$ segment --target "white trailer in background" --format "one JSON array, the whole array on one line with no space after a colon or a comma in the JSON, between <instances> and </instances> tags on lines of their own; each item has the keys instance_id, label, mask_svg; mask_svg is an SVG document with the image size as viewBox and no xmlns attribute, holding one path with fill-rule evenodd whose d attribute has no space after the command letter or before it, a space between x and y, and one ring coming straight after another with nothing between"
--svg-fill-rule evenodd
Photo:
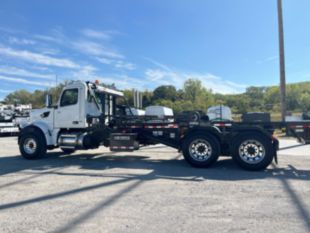
<instances>
[{"instance_id":1,"label":"white trailer in background","mask_svg":"<svg viewBox=\"0 0 310 233\"><path fill-rule=\"evenodd\" d=\"M0 122L0 135L8 134L12 135L10 134L17 134L19 131L19 129L14 122Z\"/></svg>"},{"instance_id":2,"label":"white trailer in background","mask_svg":"<svg viewBox=\"0 0 310 233\"><path fill-rule=\"evenodd\" d=\"M29 112L30 112L32 108L31 104L24 105L20 104L16 105L17 104L9 104L11 105L0 103L0 135L16 135L19 131L20 125L27 121L28 121L29 116Z\"/></svg>"}]
</instances>

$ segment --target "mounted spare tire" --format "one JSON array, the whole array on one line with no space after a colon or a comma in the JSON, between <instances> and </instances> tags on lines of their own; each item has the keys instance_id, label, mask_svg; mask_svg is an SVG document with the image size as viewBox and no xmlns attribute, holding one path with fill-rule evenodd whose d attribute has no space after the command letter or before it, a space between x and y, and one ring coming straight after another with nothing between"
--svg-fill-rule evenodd
<instances>
[{"instance_id":1,"label":"mounted spare tire","mask_svg":"<svg viewBox=\"0 0 310 233\"><path fill-rule=\"evenodd\" d=\"M208 134L198 133L196 134L190 135L189 137L185 139L182 146L182 150L184 158L188 163L195 167L201 167L199 168L211 166L215 161L216 162L219 156L220 152L220 145L217 139L213 136Z\"/></svg>"}]
</instances>

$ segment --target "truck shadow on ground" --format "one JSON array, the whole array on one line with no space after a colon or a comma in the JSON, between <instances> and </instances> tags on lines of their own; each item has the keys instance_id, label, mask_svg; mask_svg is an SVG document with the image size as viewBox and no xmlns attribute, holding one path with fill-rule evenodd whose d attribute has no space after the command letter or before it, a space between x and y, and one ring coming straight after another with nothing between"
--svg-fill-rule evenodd
<instances>
[{"instance_id":1,"label":"truck shadow on ground","mask_svg":"<svg viewBox=\"0 0 310 233\"><path fill-rule=\"evenodd\" d=\"M78 225L93 217L97 212L110 206L117 202L120 198L133 190L145 182L152 181L158 179L166 179L184 182L201 182L209 180L234 181L238 180L273 179L277 179L281 182L283 189L289 196L306 228L310 229L310 215L303 202L298 196L290 185L289 180L292 179L310 181L310 171L298 169L291 165L284 167L277 167L273 163L269 168L264 171L254 172L245 171L240 168L230 159L221 159L211 167L206 169L199 169L190 167L182 158L179 154L173 159L153 159L147 156L139 155L114 155L114 153L105 153L81 154L65 155L59 152L53 152L46 155L45 159L30 161L24 159L19 156L0 156L0 175L9 175L16 172L20 174L25 174L25 177L15 181L1 185L0 189L28 181L45 175L101 177L103 178L102 182L55 193L0 205L0 211L3 210L55 199L99 189L123 183L128 183L129 185L111 197L102 201L95 207L84 212L65 225L55 230L54 232L65 232L72 231ZM72 169L65 169L74 167L79 169ZM137 174L136 169L142 172ZM113 173L107 171L114 169ZM106 181L104 178L110 178Z\"/></svg>"},{"instance_id":2,"label":"truck shadow on ground","mask_svg":"<svg viewBox=\"0 0 310 233\"><path fill-rule=\"evenodd\" d=\"M242 180L259 179L278 178L289 179L310 180L310 170L301 170L291 165L284 167L278 167L274 164L263 171L252 172L243 170L235 164L233 160L229 158L221 159L209 168L193 168L183 160L182 155L178 154L174 159L153 159L147 156L129 154L131 155L121 155L111 152L105 153L79 154L65 155L60 152L50 152L43 159L37 160L24 160L20 155L14 156L0 157L0 175L4 175L17 172L27 171L27 173L35 172L38 176L41 173L48 174L78 176L89 176L106 177L105 171L116 168L123 169L127 169L130 177L130 169L142 169L152 171L152 179L160 178L167 179L172 179L188 181L215 180L223 180L227 181ZM67 167L77 167L82 172L67 173L62 170Z\"/></svg>"}]
</instances>

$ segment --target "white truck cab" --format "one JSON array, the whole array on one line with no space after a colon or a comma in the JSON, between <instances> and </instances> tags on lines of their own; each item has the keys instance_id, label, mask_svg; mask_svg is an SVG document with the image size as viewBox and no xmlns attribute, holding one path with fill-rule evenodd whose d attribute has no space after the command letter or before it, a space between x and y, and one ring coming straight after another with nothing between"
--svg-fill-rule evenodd
<instances>
[{"instance_id":1,"label":"white truck cab","mask_svg":"<svg viewBox=\"0 0 310 233\"><path fill-rule=\"evenodd\" d=\"M115 115L116 107L116 98L123 97L123 93L113 89L104 87L94 83L78 81L71 81L63 89L56 105L51 105L51 98L47 98L46 104L45 108L33 110L30 113L29 121L25 122L21 125L21 132L19 138L19 143L21 152L25 157L34 158L38 156L38 143L46 144L46 148L53 148L58 147L69 152L73 151L78 147L85 147L83 140L94 123L99 121L101 117L104 124L108 124L112 116ZM97 142L96 145L86 145L90 148L97 146ZM45 152L40 151L41 154Z\"/></svg>"}]
</instances>

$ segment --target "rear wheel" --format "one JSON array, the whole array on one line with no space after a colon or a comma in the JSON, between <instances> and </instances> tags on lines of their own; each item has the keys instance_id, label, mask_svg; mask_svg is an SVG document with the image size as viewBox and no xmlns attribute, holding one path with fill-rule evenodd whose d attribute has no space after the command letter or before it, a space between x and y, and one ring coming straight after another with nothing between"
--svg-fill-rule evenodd
<instances>
[{"instance_id":1,"label":"rear wheel","mask_svg":"<svg viewBox=\"0 0 310 233\"><path fill-rule=\"evenodd\" d=\"M184 141L182 148L183 155L186 161L195 167L207 167L214 163L218 159L220 152L220 146L218 140L214 137L210 135L198 134L191 136Z\"/></svg>"},{"instance_id":2,"label":"rear wheel","mask_svg":"<svg viewBox=\"0 0 310 233\"><path fill-rule=\"evenodd\" d=\"M256 133L246 133L238 136L232 147L233 158L239 166L247 170L255 171L264 169L272 162L274 153L272 144L271 140L266 136Z\"/></svg>"},{"instance_id":3,"label":"rear wheel","mask_svg":"<svg viewBox=\"0 0 310 233\"><path fill-rule=\"evenodd\" d=\"M19 141L19 148L22 156L27 159L37 159L43 157L46 153L47 148L45 140L41 133L36 130L34 132L22 134Z\"/></svg>"}]
</instances>

